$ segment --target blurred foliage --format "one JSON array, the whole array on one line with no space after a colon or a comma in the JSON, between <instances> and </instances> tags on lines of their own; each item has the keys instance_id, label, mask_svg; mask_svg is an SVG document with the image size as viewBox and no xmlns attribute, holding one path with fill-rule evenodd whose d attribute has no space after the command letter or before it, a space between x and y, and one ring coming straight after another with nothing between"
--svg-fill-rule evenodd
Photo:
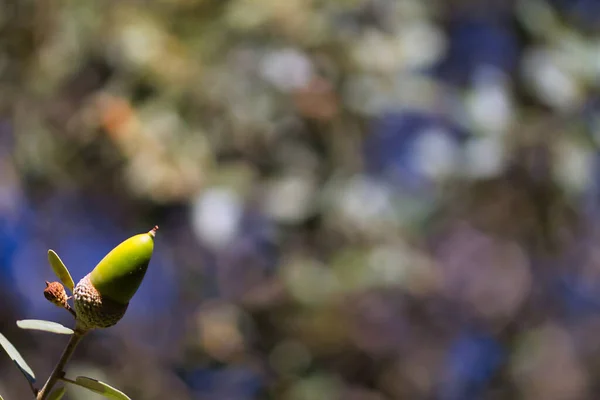
<instances>
[{"instance_id":1,"label":"blurred foliage","mask_svg":"<svg viewBox=\"0 0 600 400\"><path fill-rule=\"evenodd\" d=\"M69 318L43 300L43 282L52 275L45 263L47 248L55 248L79 280L121 239L159 224L162 234L146 280L119 327L94 335L78 350L72 374L90 375L121 388L134 399L276 399L280 400L487 399L594 399L600 394L600 255L597 250L600 55L600 8L595 0L475 0L131 0L103 1L0 1L0 287L2 333L18 344L37 371L47 367L63 345L57 338L46 342L15 332L14 319L45 317L65 322ZM8 398L23 398L27 388L18 384L8 359L0 362L0 392Z\"/></svg>"}]
</instances>

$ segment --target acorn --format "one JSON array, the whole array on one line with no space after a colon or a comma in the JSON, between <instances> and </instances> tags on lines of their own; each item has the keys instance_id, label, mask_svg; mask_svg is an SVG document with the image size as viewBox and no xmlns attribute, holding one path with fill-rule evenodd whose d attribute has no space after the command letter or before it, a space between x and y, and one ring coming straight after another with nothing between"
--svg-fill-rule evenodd
<instances>
[{"instance_id":1,"label":"acorn","mask_svg":"<svg viewBox=\"0 0 600 400\"><path fill-rule=\"evenodd\" d=\"M117 246L102 259L92 271L79 281L73 291L74 305L77 316L78 328L83 331L98 328L106 328L114 325L124 316L130 300L136 292L144 277L153 252L155 234L159 227L155 226L149 233L136 235L126 240Z\"/></svg>"}]
</instances>

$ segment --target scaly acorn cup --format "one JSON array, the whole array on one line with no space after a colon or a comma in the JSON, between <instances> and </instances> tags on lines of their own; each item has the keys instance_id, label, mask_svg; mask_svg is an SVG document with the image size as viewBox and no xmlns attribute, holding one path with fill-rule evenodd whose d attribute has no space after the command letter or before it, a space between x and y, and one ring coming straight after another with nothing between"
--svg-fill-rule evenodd
<instances>
[{"instance_id":1,"label":"scaly acorn cup","mask_svg":"<svg viewBox=\"0 0 600 400\"><path fill-rule=\"evenodd\" d=\"M114 325L122 318L126 311L130 300L136 292L144 277L153 252L154 238L158 227L156 226L147 233L134 236L124 241L107 254L90 273L80 280L73 291L74 305L77 316L78 328L83 331L98 328L106 328Z\"/></svg>"}]
</instances>

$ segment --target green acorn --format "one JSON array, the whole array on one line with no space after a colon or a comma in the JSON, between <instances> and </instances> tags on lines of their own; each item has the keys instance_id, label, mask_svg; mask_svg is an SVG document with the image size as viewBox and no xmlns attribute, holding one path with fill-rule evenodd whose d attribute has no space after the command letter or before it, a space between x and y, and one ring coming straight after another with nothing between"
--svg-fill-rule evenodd
<instances>
[{"instance_id":1,"label":"green acorn","mask_svg":"<svg viewBox=\"0 0 600 400\"><path fill-rule=\"evenodd\" d=\"M73 290L74 305L77 316L78 325L81 330L87 330L97 328L106 328L114 325L122 318L126 311L130 300L136 292L142 281L153 253L154 239L158 227L156 226L148 233L136 235L124 241L107 254L89 274L79 281Z\"/></svg>"}]
</instances>

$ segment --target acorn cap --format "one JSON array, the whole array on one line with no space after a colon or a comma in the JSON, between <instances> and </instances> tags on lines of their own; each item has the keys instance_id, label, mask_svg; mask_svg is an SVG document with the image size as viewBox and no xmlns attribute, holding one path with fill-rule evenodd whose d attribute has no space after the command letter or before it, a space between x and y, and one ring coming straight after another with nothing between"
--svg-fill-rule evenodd
<instances>
[{"instance_id":1,"label":"acorn cap","mask_svg":"<svg viewBox=\"0 0 600 400\"><path fill-rule=\"evenodd\" d=\"M155 232L159 227L155 227L150 232L134 236L126 240L117 246L102 259L89 275L90 282L102 297L124 305L128 304L140 285L144 277L153 252Z\"/></svg>"},{"instance_id":2,"label":"acorn cap","mask_svg":"<svg viewBox=\"0 0 600 400\"><path fill-rule=\"evenodd\" d=\"M84 331L97 328L106 328L114 325L124 316L129 304L121 304L101 295L95 288L90 281L90 273L80 280L76 286L73 293L78 329Z\"/></svg>"}]
</instances>

